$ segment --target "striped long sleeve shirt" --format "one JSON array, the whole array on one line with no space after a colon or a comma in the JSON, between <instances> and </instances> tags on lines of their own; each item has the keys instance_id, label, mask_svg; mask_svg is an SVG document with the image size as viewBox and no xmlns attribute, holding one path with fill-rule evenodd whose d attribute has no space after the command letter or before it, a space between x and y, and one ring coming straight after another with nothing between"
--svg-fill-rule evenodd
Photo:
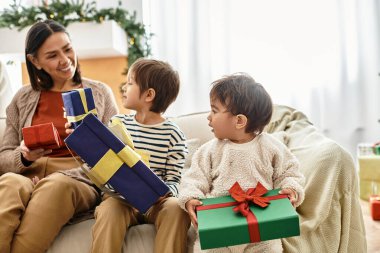
<instances>
[{"instance_id":1,"label":"striped long sleeve shirt","mask_svg":"<svg viewBox=\"0 0 380 253\"><path fill-rule=\"evenodd\" d=\"M126 127L132 137L135 148L139 150L142 150L149 154L149 159L150 169L167 184L174 196L178 196L178 188L181 178L181 172L184 166L185 161L185 157L188 152L185 142L185 137L183 133L176 124L168 120L155 125L145 125L137 122L134 115L128 115L121 114L113 116L120 119Z\"/></svg>"}]
</instances>

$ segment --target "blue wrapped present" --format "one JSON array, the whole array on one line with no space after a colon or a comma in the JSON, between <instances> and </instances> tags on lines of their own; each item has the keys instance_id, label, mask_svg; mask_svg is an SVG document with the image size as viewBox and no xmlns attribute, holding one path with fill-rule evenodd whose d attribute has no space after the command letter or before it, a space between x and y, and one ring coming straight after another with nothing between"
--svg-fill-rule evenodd
<instances>
[{"instance_id":1,"label":"blue wrapped present","mask_svg":"<svg viewBox=\"0 0 380 253\"><path fill-rule=\"evenodd\" d=\"M97 115L97 111L96 110L91 88L86 88L82 89L76 89L66 92L62 93L63 102L65 109L67 121L71 123L73 128L76 128L87 114L90 113Z\"/></svg>"},{"instance_id":2,"label":"blue wrapped present","mask_svg":"<svg viewBox=\"0 0 380 253\"><path fill-rule=\"evenodd\" d=\"M103 185L108 184L126 199L127 202L139 210L140 212L145 213L160 197L165 195L170 191L167 185L160 179L143 163L140 156L130 147L126 145L121 141L104 125L92 114L88 114L82 121L82 123L75 129L73 133L66 138L65 141L69 148L75 151L91 168L87 173L88 177L98 185Z\"/></svg>"}]
</instances>

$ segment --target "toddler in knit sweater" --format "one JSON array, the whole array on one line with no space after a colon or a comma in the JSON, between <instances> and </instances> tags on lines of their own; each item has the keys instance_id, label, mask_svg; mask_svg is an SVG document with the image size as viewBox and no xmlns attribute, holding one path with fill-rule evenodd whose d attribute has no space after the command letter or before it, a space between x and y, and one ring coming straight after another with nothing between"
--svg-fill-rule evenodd
<instances>
[{"instance_id":1,"label":"toddler in knit sweater","mask_svg":"<svg viewBox=\"0 0 380 253\"><path fill-rule=\"evenodd\" d=\"M202 145L193 156L191 167L183 176L180 186L179 205L187 211L194 227L197 228L197 219L195 211L196 207L203 204L199 199L229 195L228 191L235 182L239 183L243 190L254 187L260 182L268 190L281 188L280 194L287 194L293 206L298 207L304 199L304 176L300 173L298 160L284 144L268 133L263 132L264 127L268 124L271 118L273 109L272 101L266 90L251 77L243 73L237 73L220 79L214 82L210 94L211 111L208 116L209 124L216 138ZM282 250L281 240L273 240L215 249L207 252L278 252ZM198 239L194 248L199 247Z\"/></svg>"}]
</instances>

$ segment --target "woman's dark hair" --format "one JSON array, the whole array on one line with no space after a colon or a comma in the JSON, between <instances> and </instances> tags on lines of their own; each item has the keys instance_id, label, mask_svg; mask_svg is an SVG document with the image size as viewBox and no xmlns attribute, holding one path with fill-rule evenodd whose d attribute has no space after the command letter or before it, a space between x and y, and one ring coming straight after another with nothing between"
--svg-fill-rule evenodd
<instances>
[{"instance_id":1,"label":"woman's dark hair","mask_svg":"<svg viewBox=\"0 0 380 253\"><path fill-rule=\"evenodd\" d=\"M26 65L28 72L31 85L34 90L50 90L53 86L53 81L51 77L47 72L42 69L38 70L28 58L27 55L29 54L35 57L38 51L45 41L53 34L57 32L64 32L69 36L68 31L67 33L66 28L57 22L52 20L46 20L44 21L40 21L34 24L29 30L26 37L25 46L25 53ZM82 82L80 72L79 63L77 65L73 79L74 83L78 84Z\"/></svg>"},{"instance_id":2,"label":"woman's dark hair","mask_svg":"<svg viewBox=\"0 0 380 253\"><path fill-rule=\"evenodd\" d=\"M216 99L228 109L226 110L230 112L234 115L243 114L248 118L248 123L245 132L249 133L251 132L259 134L270 121L272 115L273 107L272 101L270 96L261 84L257 83L252 77L245 73L236 73L217 80L212 83L212 88L210 92L210 99L212 100Z\"/></svg>"}]
</instances>

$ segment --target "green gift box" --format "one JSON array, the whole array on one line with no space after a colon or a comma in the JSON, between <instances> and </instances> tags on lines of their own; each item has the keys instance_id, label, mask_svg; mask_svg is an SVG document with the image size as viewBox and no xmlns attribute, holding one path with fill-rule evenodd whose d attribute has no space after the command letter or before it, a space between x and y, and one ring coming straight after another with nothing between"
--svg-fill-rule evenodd
<instances>
[{"instance_id":1,"label":"green gift box","mask_svg":"<svg viewBox=\"0 0 380 253\"><path fill-rule=\"evenodd\" d=\"M288 237L300 235L299 217L289 199L284 195L278 195L279 189L267 191L262 197L268 198L269 204L264 208L249 202L249 209L252 213L246 217L240 213L233 211L240 203L230 196L202 199L203 205L197 207L198 230L200 239L201 249L205 249L216 248L248 243L268 240ZM281 197L278 199L274 198Z\"/></svg>"}]
</instances>

